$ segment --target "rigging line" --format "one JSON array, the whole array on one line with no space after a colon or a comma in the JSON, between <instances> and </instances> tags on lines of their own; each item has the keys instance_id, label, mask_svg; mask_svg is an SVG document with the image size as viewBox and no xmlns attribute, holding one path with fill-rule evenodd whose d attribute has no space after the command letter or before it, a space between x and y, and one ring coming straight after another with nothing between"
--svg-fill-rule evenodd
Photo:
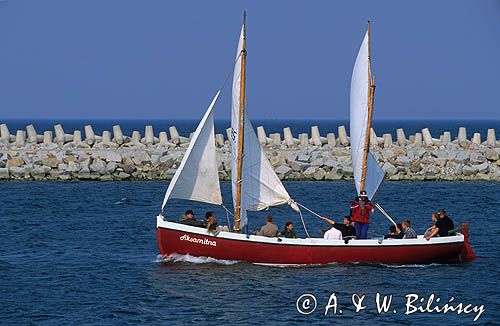
<instances>
[{"instance_id":1,"label":"rigging line","mask_svg":"<svg viewBox=\"0 0 500 326\"><path fill-rule=\"evenodd\" d=\"M221 206L225 209L226 213L226 216L228 224L229 229L231 230L231 227L229 215L232 215L234 218L234 216L222 203Z\"/></svg>"},{"instance_id":2,"label":"rigging line","mask_svg":"<svg viewBox=\"0 0 500 326\"><path fill-rule=\"evenodd\" d=\"M299 213L304 229L306 234L309 239L311 238L306 227L306 225L301 212L299 209Z\"/></svg>"},{"instance_id":3,"label":"rigging line","mask_svg":"<svg viewBox=\"0 0 500 326\"><path fill-rule=\"evenodd\" d=\"M319 218L323 217L322 216L308 208L300 203L296 202L295 202L297 205L303 208Z\"/></svg>"},{"instance_id":4,"label":"rigging line","mask_svg":"<svg viewBox=\"0 0 500 326\"><path fill-rule=\"evenodd\" d=\"M234 67L237 63L240 58L242 53L241 54L241 50L235 61L233 64L233 69L231 69L229 70L223 83L219 90L222 92L226 85L228 81L231 76L231 74L234 70Z\"/></svg>"},{"instance_id":5,"label":"rigging line","mask_svg":"<svg viewBox=\"0 0 500 326\"><path fill-rule=\"evenodd\" d=\"M231 230L231 228L229 214L228 210L226 210L226 216L229 230Z\"/></svg>"},{"instance_id":6,"label":"rigging line","mask_svg":"<svg viewBox=\"0 0 500 326\"><path fill-rule=\"evenodd\" d=\"M232 213L231 212L227 207L222 204L221 205L228 213L229 214L233 217L234 217L234 214Z\"/></svg>"}]
</instances>

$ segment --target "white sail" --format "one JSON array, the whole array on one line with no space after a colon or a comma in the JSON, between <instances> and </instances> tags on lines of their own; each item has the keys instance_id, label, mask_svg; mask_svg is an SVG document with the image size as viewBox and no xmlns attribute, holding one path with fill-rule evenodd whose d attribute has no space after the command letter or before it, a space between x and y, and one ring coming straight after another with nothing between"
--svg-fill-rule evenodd
<instances>
[{"instance_id":1,"label":"white sail","mask_svg":"<svg viewBox=\"0 0 500 326\"><path fill-rule=\"evenodd\" d=\"M244 144L242 176L241 195L241 199L240 228L247 224L247 210L254 211L262 210L274 206L289 203L296 211L298 208L291 198L273 169L264 152L260 144L250 121L245 114L244 121ZM231 168L233 204L235 204L237 179L237 164L238 146L239 120L240 96L241 68L241 58L240 54L243 46L244 29L242 27L237 52L237 59L233 78L232 97L231 134L232 170Z\"/></svg>"},{"instance_id":2,"label":"white sail","mask_svg":"<svg viewBox=\"0 0 500 326\"><path fill-rule=\"evenodd\" d=\"M351 152L355 184L358 194L360 189L367 132L368 114L368 100L369 84L368 61L368 32L367 32L359 50L353 70L351 82L350 97L350 130ZM369 152L367 160L367 166L365 184L365 189L370 200L375 195L384 177L384 172Z\"/></svg>"},{"instance_id":3,"label":"white sail","mask_svg":"<svg viewBox=\"0 0 500 326\"><path fill-rule=\"evenodd\" d=\"M385 173L371 153L369 152L367 156L367 166L365 180L365 190L369 198L371 201L376 194L385 177Z\"/></svg>"},{"instance_id":4,"label":"white sail","mask_svg":"<svg viewBox=\"0 0 500 326\"><path fill-rule=\"evenodd\" d=\"M218 91L207 110L203 118L200 122L183 157L182 161L168 187L163 201L162 210L170 198L183 199L197 201L214 204L222 205L222 199L218 174L218 166L216 158L213 111L216 102L221 91Z\"/></svg>"}]
</instances>

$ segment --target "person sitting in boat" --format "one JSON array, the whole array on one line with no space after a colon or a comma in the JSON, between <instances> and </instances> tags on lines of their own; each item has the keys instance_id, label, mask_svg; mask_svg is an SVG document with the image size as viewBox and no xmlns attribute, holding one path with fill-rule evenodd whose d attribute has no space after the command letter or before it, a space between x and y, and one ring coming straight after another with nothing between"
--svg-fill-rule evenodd
<instances>
[{"instance_id":1,"label":"person sitting in boat","mask_svg":"<svg viewBox=\"0 0 500 326\"><path fill-rule=\"evenodd\" d=\"M391 225L389 228L389 233L383 237L385 238L383 239L393 239L397 238L398 235L396 233L396 227L395 225Z\"/></svg>"},{"instance_id":2,"label":"person sitting in boat","mask_svg":"<svg viewBox=\"0 0 500 326\"><path fill-rule=\"evenodd\" d=\"M402 239L404 237L404 233L403 229L402 224L398 223L396 225L396 237L394 238L398 239Z\"/></svg>"},{"instance_id":3,"label":"person sitting in boat","mask_svg":"<svg viewBox=\"0 0 500 326\"><path fill-rule=\"evenodd\" d=\"M343 224L336 223L336 222L330 219L325 217L321 217L321 219L325 220L327 222L332 225L332 227L337 229L338 230L342 233L342 238L345 239L350 239L355 237L355 229L352 225L351 217L349 216L345 216L343 220Z\"/></svg>"},{"instance_id":4,"label":"person sitting in boat","mask_svg":"<svg viewBox=\"0 0 500 326\"><path fill-rule=\"evenodd\" d=\"M430 240L430 238L435 237L433 236L439 235L439 237L444 237L454 235L449 233L454 233L454 229L455 229L453 221L447 216L445 210L443 209L438 212L439 217L436 222L435 227L431 234L426 237L426 240Z\"/></svg>"},{"instance_id":5,"label":"person sitting in boat","mask_svg":"<svg viewBox=\"0 0 500 326\"><path fill-rule=\"evenodd\" d=\"M404 233L403 239L413 239L417 238L417 233L411 228L411 224L409 220L408 219L404 219L402 223L402 225Z\"/></svg>"},{"instance_id":6,"label":"person sitting in boat","mask_svg":"<svg viewBox=\"0 0 500 326\"><path fill-rule=\"evenodd\" d=\"M217 228L217 221L215 215L214 216L213 212L210 211L205 214L207 230L209 232L215 232Z\"/></svg>"},{"instance_id":7,"label":"person sitting in boat","mask_svg":"<svg viewBox=\"0 0 500 326\"><path fill-rule=\"evenodd\" d=\"M451 236L456 235L455 227L454 223L451 218L446 215L446 211L443 209L442 209L438 212L440 224L444 223L446 225L445 229L447 230L447 236Z\"/></svg>"},{"instance_id":8,"label":"person sitting in boat","mask_svg":"<svg viewBox=\"0 0 500 326\"><path fill-rule=\"evenodd\" d=\"M266 224L263 226L261 228L257 233L257 235L261 236L270 237L275 237L277 236L279 231L277 226L276 225L272 223L272 216L267 214L266 219Z\"/></svg>"},{"instance_id":9,"label":"person sitting in boat","mask_svg":"<svg viewBox=\"0 0 500 326\"><path fill-rule=\"evenodd\" d=\"M295 239L296 237L296 235L294 231L293 230L293 226L292 222L287 222L285 225L284 231L282 232L281 233L282 236L286 238L291 238Z\"/></svg>"},{"instance_id":10,"label":"person sitting in boat","mask_svg":"<svg viewBox=\"0 0 500 326\"><path fill-rule=\"evenodd\" d=\"M334 227L331 227L329 230L324 233L324 239L331 240L342 240L342 235L341 231L340 231Z\"/></svg>"},{"instance_id":11,"label":"person sitting in boat","mask_svg":"<svg viewBox=\"0 0 500 326\"><path fill-rule=\"evenodd\" d=\"M430 235L431 235L433 231L436 227L436 223L438 218L438 213L432 213L431 217L433 224L433 225L426 229L424 233L424 237L426 238ZM433 236L440 236L437 234Z\"/></svg>"},{"instance_id":12,"label":"person sitting in boat","mask_svg":"<svg viewBox=\"0 0 500 326\"><path fill-rule=\"evenodd\" d=\"M356 239L367 239L367 234L370 221L370 210L373 214L374 208L368 198L366 191L362 190L359 196L355 198L351 205L351 218L355 223L355 227Z\"/></svg>"},{"instance_id":13,"label":"person sitting in boat","mask_svg":"<svg viewBox=\"0 0 500 326\"><path fill-rule=\"evenodd\" d=\"M180 216L179 221L182 224L198 227L206 227L206 225L203 221L199 221L195 219L194 214L195 213L191 210L187 210L184 214Z\"/></svg>"}]
</instances>

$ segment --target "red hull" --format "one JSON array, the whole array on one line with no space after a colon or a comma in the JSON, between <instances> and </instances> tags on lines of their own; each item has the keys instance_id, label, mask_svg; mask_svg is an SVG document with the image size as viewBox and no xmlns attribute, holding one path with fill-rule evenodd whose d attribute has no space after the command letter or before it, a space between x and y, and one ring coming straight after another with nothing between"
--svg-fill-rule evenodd
<instances>
[{"instance_id":1,"label":"red hull","mask_svg":"<svg viewBox=\"0 0 500 326\"><path fill-rule=\"evenodd\" d=\"M284 265L291 264L298 265L362 262L372 262L390 264L418 264L441 263L454 263L472 259L474 254L468 245L467 236L459 236L440 239L441 243L431 243L422 239L409 240L398 240L386 241L382 244L375 240L365 240L351 241L348 245L341 241L325 243L324 239L314 239L317 243L297 244L287 239L280 242L277 238L258 240L263 238L253 236L249 239L241 235L233 236L239 239L229 239L223 236L215 236L208 234L199 234L205 230L193 228L193 232L188 231L189 227L182 226L181 230L172 223L165 223L171 226L158 226L157 231L158 246L161 254L165 256L173 254L188 254L193 256L210 257L223 260L235 260L255 263ZM296 242L304 243L305 239Z\"/></svg>"}]
</instances>

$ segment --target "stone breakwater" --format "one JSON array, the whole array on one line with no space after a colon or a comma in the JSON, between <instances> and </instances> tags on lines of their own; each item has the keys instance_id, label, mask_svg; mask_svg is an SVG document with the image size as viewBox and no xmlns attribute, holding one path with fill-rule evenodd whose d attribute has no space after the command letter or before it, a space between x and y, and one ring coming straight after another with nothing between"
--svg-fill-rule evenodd
<instances>
[{"instance_id":1,"label":"stone breakwater","mask_svg":"<svg viewBox=\"0 0 500 326\"><path fill-rule=\"evenodd\" d=\"M54 125L54 134L51 130L38 134L33 125L26 126L26 130L18 130L15 135L10 133L7 125L0 123L0 180L171 180L180 163L191 138L179 135L175 126L170 127L168 132L162 131L156 136L151 125L145 127L144 136L138 131L134 131L131 136L124 135L119 125L113 126L112 131L106 131L97 136L90 125L84 126L85 138L78 129L71 134L65 133L61 125ZM474 133L472 139L467 139L466 129L461 127L457 139L451 139L451 132L445 132L438 138L433 138L428 128L407 137L403 129L396 129L397 140L393 140L391 133L379 137L371 130L371 151L385 172L387 180L483 180L500 181L500 142L496 140L495 130L490 128L484 141L479 133ZM350 180L353 176L348 136L344 126L338 126L337 134L329 133L323 138L317 126L311 127L311 134L301 132L296 139L288 127L284 128L282 133L267 134L262 126L256 129L259 141L265 149L266 154L279 177L285 180ZM227 181L231 175L230 148L227 138L230 134L229 128L226 135L216 134L220 178Z\"/></svg>"}]
</instances>

